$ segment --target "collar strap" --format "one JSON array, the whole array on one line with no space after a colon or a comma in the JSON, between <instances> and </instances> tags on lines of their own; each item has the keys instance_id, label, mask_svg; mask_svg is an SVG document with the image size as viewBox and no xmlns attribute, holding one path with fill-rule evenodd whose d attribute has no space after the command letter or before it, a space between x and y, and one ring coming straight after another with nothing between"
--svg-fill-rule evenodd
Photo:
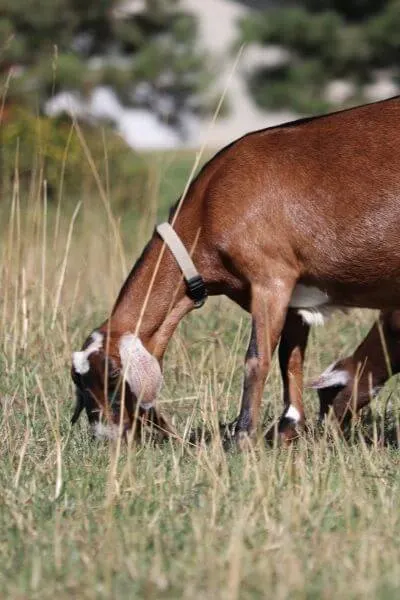
<instances>
[{"instance_id":1,"label":"collar strap","mask_svg":"<svg viewBox=\"0 0 400 600\"><path fill-rule=\"evenodd\" d=\"M177 233L167 221L155 227L157 232L166 244L173 255L181 270L186 283L188 296L194 301L194 308L201 308L207 299L207 291L203 279L197 270L189 254Z\"/></svg>"}]
</instances>

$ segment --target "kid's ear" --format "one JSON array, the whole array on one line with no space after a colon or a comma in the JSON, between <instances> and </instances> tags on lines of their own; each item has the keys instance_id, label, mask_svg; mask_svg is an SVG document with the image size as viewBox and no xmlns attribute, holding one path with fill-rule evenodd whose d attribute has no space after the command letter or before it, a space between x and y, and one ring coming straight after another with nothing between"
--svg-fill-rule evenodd
<instances>
[{"instance_id":1,"label":"kid's ear","mask_svg":"<svg viewBox=\"0 0 400 600\"><path fill-rule=\"evenodd\" d=\"M312 381L307 386L314 389L322 389L330 387L344 387L348 384L350 380L350 376L349 372L341 367L337 361L331 365L316 379Z\"/></svg>"}]
</instances>

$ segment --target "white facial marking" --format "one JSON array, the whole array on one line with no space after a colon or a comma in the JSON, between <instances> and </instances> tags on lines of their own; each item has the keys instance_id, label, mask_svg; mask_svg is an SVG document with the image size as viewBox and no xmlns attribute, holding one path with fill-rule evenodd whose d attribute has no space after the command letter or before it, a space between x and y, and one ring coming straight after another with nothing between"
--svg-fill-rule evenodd
<instances>
[{"instance_id":1,"label":"white facial marking","mask_svg":"<svg viewBox=\"0 0 400 600\"><path fill-rule=\"evenodd\" d=\"M85 350L79 351L73 353L73 365L76 372L80 374L84 374L88 372L90 368L90 366L88 358L92 353L97 352L102 348L103 340L104 335L97 331L94 331L91 336L91 343Z\"/></svg>"},{"instance_id":2,"label":"white facial marking","mask_svg":"<svg viewBox=\"0 0 400 600\"><path fill-rule=\"evenodd\" d=\"M294 423L299 423L301 420L301 415L297 408L296 408L292 405L290 405L284 416L292 421L296 422Z\"/></svg>"},{"instance_id":3,"label":"white facial marking","mask_svg":"<svg viewBox=\"0 0 400 600\"><path fill-rule=\"evenodd\" d=\"M350 379L350 374L345 370L336 368L336 362L327 368L311 386L315 389L322 389L327 387L336 386L345 386L349 383Z\"/></svg>"},{"instance_id":4,"label":"white facial marking","mask_svg":"<svg viewBox=\"0 0 400 600\"><path fill-rule=\"evenodd\" d=\"M320 290L318 287L306 286L298 283L293 291L289 306L292 308L306 309L319 307L330 303L330 298L328 294Z\"/></svg>"},{"instance_id":5,"label":"white facial marking","mask_svg":"<svg viewBox=\"0 0 400 600\"><path fill-rule=\"evenodd\" d=\"M160 366L157 360L143 345L139 337L129 333L122 335L120 340L119 347L122 368L122 372L132 392L139 401L141 406L148 411L154 404L161 387L163 379Z\"/></svg>"},{"instance_id":6,"label":"white facial marking","mask_svg":"<svg viewBox=\"0 0 400 600\"><path fill-rule=\"evenodd\" d=\"M105 424L99 421L92 426L94 436L99 440L117 440L119 436L119 427L114 424Z\"/></svg>"}]
</instances>

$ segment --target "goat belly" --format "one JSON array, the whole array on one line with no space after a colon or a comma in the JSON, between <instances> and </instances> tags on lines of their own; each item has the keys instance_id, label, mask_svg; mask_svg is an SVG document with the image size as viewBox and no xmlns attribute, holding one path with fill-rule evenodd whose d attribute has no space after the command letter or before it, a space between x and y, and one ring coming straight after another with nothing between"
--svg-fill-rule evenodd
<instances>
[{"instance_id":1,"label":"goat belly","mask_svg":"<svg viewBox=\"0 0 400 600\"><path fill-rule=\"evenodd\" d=\"M298 283L293 292L289 306L296 309L301 316L304 322L309 325L323 325L326 321L336 309L332 304L331 300L328 294L316 287L310 286L306 286Z\"/></svg>"}]
</instances>

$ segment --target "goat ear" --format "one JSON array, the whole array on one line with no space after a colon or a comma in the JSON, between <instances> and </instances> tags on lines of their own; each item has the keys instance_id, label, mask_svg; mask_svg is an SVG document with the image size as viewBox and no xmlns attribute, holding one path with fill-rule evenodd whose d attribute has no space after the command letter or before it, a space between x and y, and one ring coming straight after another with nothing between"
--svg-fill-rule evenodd
<instances>
[{"instance_id":1,"label":"goat ear","mask_svg":"<svg viewBox=\"0 0 400 600\"><path fill-rule=\"evenodd\" d=\"M119 346L122 369L122 374L126 381L131 391L139 401L143 408L149 408L154 405L157 396L160 390L163 380L160 366L157 360L143 345L139 337L132 334L126 334L121 338Z\"/></svg>"},{"instance_id":2,"label":"goat ear","mask_svg":"<svg viewBox=\"0 0 400 600\"><path fill-rule=\"evenodd\" d=\"M308 383L307 387L314 389L322 389L330 387L344 387L348 384L350 380L350 376L349 372L345 369L341 368L337 363L333 363L316 379Z\"/></svg>"}]
</instances>

